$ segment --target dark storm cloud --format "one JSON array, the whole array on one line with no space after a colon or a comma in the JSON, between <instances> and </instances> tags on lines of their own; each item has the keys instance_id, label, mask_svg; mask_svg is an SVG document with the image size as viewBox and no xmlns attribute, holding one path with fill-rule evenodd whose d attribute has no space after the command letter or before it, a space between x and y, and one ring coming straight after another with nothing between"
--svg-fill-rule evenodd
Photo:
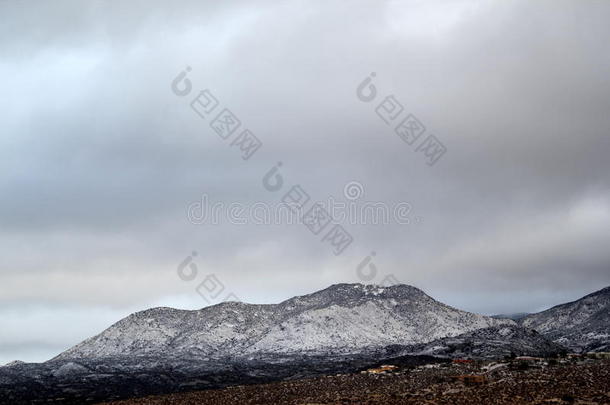
<instances>
[{"instance_id":1,"label":"dark storm cloud","mask_svg":"<svg viewBox=\"0 0 610 405\"><path fill-rule=\"evenodd\" d=\"M0 123L0 242L4 248L0 300L11 308L33 303L92 307L109 303L123 309L159 304L197 306L195 288L176 277L175 266L193 250L198 250L200 271L216 272L239 297L262 303L346 281L359 281L354 267L374 249L379 271L423 288L437 298L481 312L535 310L610 284L610 258L603 243L610 236L609 129L610 88L607 17L610 4L573 2L349 2L292 2L176 3L107 3L53 2L31 10L25 2L1 4L0 67L5 95L0 101L4 117ZM218 202L277 202L281 197L262 188L261 177L280 160L287 185L300 184L316 199L342 198L344 184L354 180L363 183L366 201L409 202L419 222L408 225L348 226L356 241L344 255L336 257L302 226L192 225L186 220L186 207L205 193ZM263 141L263 148L247 162L188 107L191 97L179 98L170 91L170 81L188 65L194 90L208 88ZM392 94L447 146L448 152L432 168L375 115L374 108L381 97ZM365 104L356 97L356 86L373 71L380 97L375 103Z\"/></svg>"}]
</instances>

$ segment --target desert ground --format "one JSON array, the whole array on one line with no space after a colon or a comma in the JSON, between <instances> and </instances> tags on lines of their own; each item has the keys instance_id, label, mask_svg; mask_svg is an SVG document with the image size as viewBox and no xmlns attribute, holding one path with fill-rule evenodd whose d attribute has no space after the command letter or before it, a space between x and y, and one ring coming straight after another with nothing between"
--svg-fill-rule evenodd
<instances>
[{"instance_id":1,"label":"desert ground","mask_svg":"<svg viewBox=\"0 0 610 405\"><path fill-rule=\"evenodd\" d=\"M256 385L235 386L223 389L180 393L103 403L109 405L223 404L300 404L478 404L610 404L610 360L587 360L553 360L539 364L528 362L507 361L494 363L437 364L405 369L400 368L379 374L367 372Z\"/></svg>"}]
</instances>

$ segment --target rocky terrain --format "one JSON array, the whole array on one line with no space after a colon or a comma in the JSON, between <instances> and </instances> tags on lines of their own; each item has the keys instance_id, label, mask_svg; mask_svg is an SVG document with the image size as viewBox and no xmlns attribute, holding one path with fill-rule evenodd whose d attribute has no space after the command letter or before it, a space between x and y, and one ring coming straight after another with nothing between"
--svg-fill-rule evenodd
<instances>
[{"instance_id":1,"label":"rocky terrain","mask_svg":"<svg viewBox=\"0 0 610 405\"><path fill-rule=\"evenodd\" d=\"M515 324L510 320L500 320L459 310L438 302L415 287L404 285L385 287L357 284L338 284L312 294L292 298L276 305L257 305L234 302L228 302L193 311L180 310L169 308L156 308L136 313L120 321L96 336L88 339L58 356L55 360L94 358L113 356L165 356L171 352L173 356L190 357L202 360L220 353L225 356L299 353L324 354L330 352L354 353L395 344L406 345L427 342L441 337L454 336L470 331L496 325Z\"/></svg>"},{"instance_id":2,"label":"rocky terrain","mask_svg":"<svg viewBox=\"0 0 610 405\"><path fill-rule=\"evenodd\" d=\"M338 284L312 294L292 298L278 304L258 305L230 302L192 311L163 308L155 308L133 314L50 360L40 364L13 362L0 368L0 404L25 404L46 402L76 404L156 394L220 388L238 384L257 384L275 381L356 372L364 368L390 361L405 367L457 358L494 359L520 355L555 356L570 350L603 350L608 344L608 288L578 300L518 320L493 318L458 310L435 300L417 288L405 285L385 287L356 284Z\"/></svg>"},{"instance_id":3,"label":"rocky terrain","mask_svg":"<svg viewBox=\"0 0 610 405\"><path fill-rule=\"evenodd\" d=\"M94 403L104 400L134 397L155 394L219 388L239 384L257 384L288 379L295 379L355 372L375 365L382 359L389 359L407 366L444 361L430 356L407 356L396 358L391 357L392 351L384 350L363 355L333 356L287 356L271 355L262 360L255 360L244 358L215 358L208 362L197 362L186 359L139 358L134 361L118 357L76 361L51 361L40 364L22 364L0 368L0 404L15 405L51 402L65 404L75 404Z\"/></svg>"},{"instance_id":4,"label":"rocky terrain","mask_svg":"<svg viewBox=\"0 0 610 405\"><path fill-rule=\"evenodd\" d=\"M548 357L566 353L566 348L549 340L535 330L512 325L506 325L480 329L453 337L441 338L425 344L413 345L401 353L408 354L427 355L452 358L499 359L508 356L537 356Z\"/></svg>"},{"instance_id":5,"label":"rocky terrain","mask_svg":"<svg viewBox=\"0 0 610 405\"><path fill-rule=\"evenodd\" d=\"M567 347L574 351L610 351L610 286L575 301L559 305L539 313L529 315L519 320L520 324L526 327L535 329L554 341Z\"/></svg>"},{"instance_id":6,"label":"rocky terrain","mask_svg":"<svg viewBox=\"0 0 610 405\"><path fill-rule=\"evenodd\" d=\"M386 374L357 374L343 375L251 386L240 385L220 390L212 390L150 397L107 403L103 405L156 405L179 404L185 405L258 404L284 404L288 405L323 404L407 404L488 405L492 404L521 405L570 405L610 404L610 361L593 361L579 364L573 363L552 365L541 368L532 368L503 363L494 365L492 371L484 372L479 365L448 365L401 369L397 372ZM467 384L454 377L474 374L482 379L481 384Z\"/></svg>"}]
</instances>

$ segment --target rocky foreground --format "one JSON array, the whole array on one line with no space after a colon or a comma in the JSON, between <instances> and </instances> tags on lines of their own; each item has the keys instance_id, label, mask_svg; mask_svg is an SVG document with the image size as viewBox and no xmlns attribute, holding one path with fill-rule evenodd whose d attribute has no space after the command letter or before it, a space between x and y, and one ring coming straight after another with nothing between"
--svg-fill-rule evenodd
<instances>
[{"instance_id":1,"label":"rocky foreground","mask_svg":"<svg viewBox=\"0 0 610 405\"><path fill-rule=\"evenodd\" d=\"M118 405L219 404L398 404L586 404L610 404L610 360L598 360L586 359L543 362L510 361L498 363L435 364L408 369L400 368L379 374L366 372L355 374L341 375L257 385L236 386L224 389L156 396L105 403L105 405Z\"/></svg>"}]
</instances>

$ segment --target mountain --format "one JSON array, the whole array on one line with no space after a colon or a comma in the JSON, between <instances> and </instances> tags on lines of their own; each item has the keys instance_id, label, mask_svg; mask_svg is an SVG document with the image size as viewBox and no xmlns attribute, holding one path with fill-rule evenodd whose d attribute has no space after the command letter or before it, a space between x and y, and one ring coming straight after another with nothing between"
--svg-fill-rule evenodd
<instances>
[{"instance_id":1,"label":"mountain","mask_svg":"<svg viewBox=\"0 0 610 405\"><path fill-rule=\"evenodd\" d=\"M0 366L1 367L10 367L19 365L24 364L26 363L20 360L15 360L10 362L9 362L2 366Z\"/></svg>"},{"instance_id":2,"label":"mountain","mask_svg":"<svg viewBox=\"0 0 610 405\"><path fill-rule=\"evenodd\" d=\"M563 351L562 343L584 350L601 350L608 341L608 288L571 303L560 305L543 312L526 316L517 323L510 319L496 319L459 310L439 302L413 286L401 285L386 287L357 284L336 284L318 292L292 298L278 304L262 305L229 302L191 311L168 308L155 308L135 313L121 320L99 334L86 340L44 363L16 363L0 368L0 404L29 404L42 399L55 403L71 404L199 389L221 388L229 385L258 383L341 373L353 373L381 362L394 361L412 365L458 357L497 358L512 354L547 356Z\"/></svg>"},{"instance_id":3,"label":"mountain","mask_svg":"<svg viewBox=\"0 0 610 405\"><path fill-rule=\"evenodd\" d=\"M365 352L391 345L408 345L428 342L443 337L454 336L478 329L494 326L515 324L510 320L500 320L459 310L438 302L415 287L404 285L385 287L357 284L338 284L312 294L292 298L278 304L262 305L228 302L192 311L167 308L155 308L133 314L116 323L98 335L88 339L59 355L55 360L60 360L122 356L174 357L200 359L212 357L260 356L267 354L307 354L316 355Z\"/></svg>"},{"instance_id":4,"label":"mountain","mask_svg":"<svg viewBox=\"0 0 610 405\"><path fill-rule=\"evenodd\" d=\"M597 351L610 351L610 286L575 301L559 305L538 313L529 315L519 321L522 326L535 329L552 340L578 352Z\"/></svg>"},{"instance_id":5,"label":"mountain","mask_svg":"<svg viewBox=\"0 0 610 405\"><path fill-rule=\"evenodd\" d=\"M518 321L523 318L531 314L529 313L514 313L510 314L503 314L491 315L492 318L499 319L510 319L516 321Z\"/></svg>"},{"instance_id":6,"label":"mountain","mask_svg":"<svg viewBox=\"0 0 610 405\"><path fill-rule=\"evenodd\" d=\"M535 330L513 325L504 325L480 329L452 337L441 338L428 343L410 346L403 354L458 358L483 358L496 359L511 355L522 356L539 356L548 357L558 355L566 352L566 348L549 340Z\"/></svg>"}]
</instances>

